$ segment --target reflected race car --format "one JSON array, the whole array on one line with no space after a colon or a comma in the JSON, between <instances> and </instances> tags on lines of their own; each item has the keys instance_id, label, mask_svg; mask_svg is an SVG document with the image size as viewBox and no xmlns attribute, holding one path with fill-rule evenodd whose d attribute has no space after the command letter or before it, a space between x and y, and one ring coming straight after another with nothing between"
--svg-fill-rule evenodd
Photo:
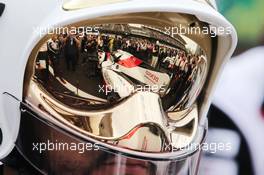
<instances>
[{"instance_id":1,"label":"reflected race car","mask_svg":"<svg viewBox=\"0 0 264 175\"><path fill-rule=\"evenodd\" d=\"M98 51L99 63L104 80L107 88L114 92L118 94L121 98L129 96L133 91L137 90L136 85L140 85L147 89L147 87L157 92L164 93L170 82L171 78L167 73L156 70L152 67L140 59L125 51L121 50L118 50L112 53L106 53L102 51Z\"/></svg>"}]
</instances>

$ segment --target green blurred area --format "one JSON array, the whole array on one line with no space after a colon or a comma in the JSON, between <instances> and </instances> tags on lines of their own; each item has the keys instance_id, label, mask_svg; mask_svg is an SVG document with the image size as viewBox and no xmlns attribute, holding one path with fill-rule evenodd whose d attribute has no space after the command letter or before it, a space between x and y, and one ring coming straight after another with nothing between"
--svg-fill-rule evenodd
<instances>
[{"instance_id":1,"label":"green blurred area","mask_svg":"<svg viewBox=\"0 0 264 175\"><path fill-rule=\"evenodd\" d=\"M244 47L252 47L258 45L262 43L263 45L264 33L264 0L217 0L218 7L220 12L234 25L238 33L239 41L239 46Z\"/></svg>"}]
</instances>

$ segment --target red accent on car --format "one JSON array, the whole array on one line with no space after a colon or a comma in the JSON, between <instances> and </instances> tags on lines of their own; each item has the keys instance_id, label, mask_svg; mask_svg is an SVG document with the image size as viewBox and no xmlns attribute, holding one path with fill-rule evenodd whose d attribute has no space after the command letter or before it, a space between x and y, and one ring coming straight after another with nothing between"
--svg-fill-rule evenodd
<instances>
[{"instance_id":1,"label":"red accent on car","mask_svg":"<svg viewBox=\"0 0 264 175\"><path fill-rule=\"evenodd\" d=\"M153 80L156 84L159 80L159 77L154 74L151 72L147 70L146 73L147 77L150 78L150 79L153 83Z\"/></svg>"},{"instance_id":2,"label":"red accent on car","mask_svg":"<svg viewBox=\"0 0 264 175\"><path fill-rule=\"evenodd\" d=\"M128 68L132 68L137 66L141 64L143 61L139 59L134 56L132 56L128 57L129 58L123 60L119 60L118 63L119 64L123 66Z\"/></svg>"},{"instance_id":3,"label":"red accent on car","mask_svg":"<svg viewBox=\"0 0 264 175\"><path fill-rule=\"evenodd\" d=\"M135 134L138 129L140 129L140 126L139 126L135 128L130 131L131 132L127 134L123 139L129 139Z\"/></svg>"},{"instance_id":4,"label":"red accent on car","mask_svg":"<svg viewBox=\"0 0 264 175\"><path fill-rule=\"evenodd\" d=\"M106 52L106 55L108 57L106 57L108 61L111 57L111 53L110 52Z\"/></svg>"}]
</instances>

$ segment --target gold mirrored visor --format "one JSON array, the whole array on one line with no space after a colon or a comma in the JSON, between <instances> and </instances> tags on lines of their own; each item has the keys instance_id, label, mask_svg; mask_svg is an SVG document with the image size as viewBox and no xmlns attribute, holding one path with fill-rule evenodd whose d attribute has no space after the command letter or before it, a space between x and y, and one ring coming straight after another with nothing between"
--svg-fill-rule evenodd
<instances>
[{"instance_id":1,"label":"gold mirrored visor","mask_svg":"<svg viewBox=\"0 0 264 175\"><path fill-rule=\"evenodd\" d=\"M114 145L134 150L146 152L165 152L184 147L192 142L197 133L198 121L198 108L196 102L205 81L210 62L212 42L210 35L196 30L209 26L199 20L195 16L184 14L161 12L147 12L145 13L135 13L96 18L78 22L74 24L57 28L51 29L47 33L35 47L32 52L27 65L24 88L24 100L34 108L43 117L58 121L63 124L66 128L70 128L86 136ZM180 31L180 28L194 28L196 33ZM169 150L165 145L171 145Z\"/></svg>"},{"instance_id":2,"label":"gold mirrored visor","mask_svg":"<svg viewBox=\"0 0 264 175\"><path fill-rule=\"evenodd\" d=\"M73 135L63 128L60 128L41 118L33 111L24 104L22 102L21 107L22 112L21 119L21 125L18 138L16 142L16 147L29 163L43 174L78 174L101 175L109 174L112 175L120 174L139 175L152 175L156 174L169 175L181 175L194 174L191 172L196 172L199 158L200 151L193 154L173 156L166 158L160 156L160 153L155 157L146 156L141 152L137 155L126 152L123 152L117 149L112 149L99 143L95 140L90 139L86 139Z\"/></svg>"}]
</instances>

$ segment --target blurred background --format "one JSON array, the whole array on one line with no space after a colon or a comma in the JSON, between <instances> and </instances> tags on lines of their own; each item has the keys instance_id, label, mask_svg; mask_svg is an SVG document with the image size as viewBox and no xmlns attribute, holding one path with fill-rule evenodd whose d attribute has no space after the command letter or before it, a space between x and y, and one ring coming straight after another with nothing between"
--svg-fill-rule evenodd
<instances>
[{"instance_id":1,"label":"blurred background","mask_svg":"<svg viewBox=\"0 0 264 175\"><path fill-rule=\"evenodd\" d=\"M237 31L239 40L237 49L235 53L236 54L240 53L250 48L260 45L264 45L264 33L263 35L264 29L264 1L262 0L217 0L218 9L220 12L222 14L234 25Z\"/></svg>"},{"instance_id":2,"label":"blurred background","mask_svg":"<svg viewBox=\"0 0 264 175\"><path fill-rule=\"evenodd\" d=\"M263 135L264 133L264 0L216 0L220 12L233 24L237 31L238 35L238 45L232 58L227 64L224 69L214 95L213 104L209 111L209 131L206 143L230 143L232 148L230 151L217 151L214 155L206 150L201 158L200 175L264 175L264 149L263 151L264 139Z\"/></svg>"}]
</instances>

